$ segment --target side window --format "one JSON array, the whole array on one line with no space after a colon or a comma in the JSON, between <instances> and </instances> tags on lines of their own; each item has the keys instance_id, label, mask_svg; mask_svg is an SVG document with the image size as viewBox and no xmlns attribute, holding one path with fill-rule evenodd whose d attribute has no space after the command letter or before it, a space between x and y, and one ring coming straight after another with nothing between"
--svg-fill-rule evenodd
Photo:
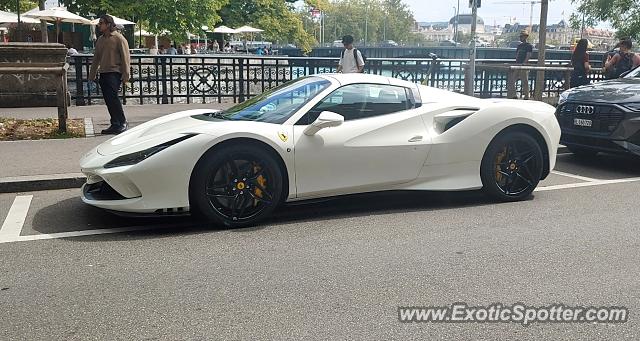
<instances>
[{"instance_id":1,"label":"side window","mask_svg":"<svg viewBox=\"0 0 640 341\"><path fill-rule=\"evenodd\" d=\"M396 86L377 84L352 84L339 88L326 97L310 110L298 123L304 125L312 123L319 115L323 111L332 111L344 116L345 121L378 116L401 111L409 109L412 106L407 96L405 88Z\"/></svg>"}]
</instances>

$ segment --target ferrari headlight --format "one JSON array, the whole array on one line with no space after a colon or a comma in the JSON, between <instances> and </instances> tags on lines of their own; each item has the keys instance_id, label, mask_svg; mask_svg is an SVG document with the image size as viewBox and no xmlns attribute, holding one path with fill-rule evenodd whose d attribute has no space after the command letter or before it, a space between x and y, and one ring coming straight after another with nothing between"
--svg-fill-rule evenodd
<instances>
[{"instance_id":1,"label":"ferrari headlight","mask_svg":"<svg viewBox=\"0 0 640 341\"><path fill-rule=\"evenodd\" d=\"M635 102L637 103L630 103L624 104L625 107L635 112L640 112L640 102Z\"/></svg>"},{"instance_id":2,"label":"ferrari headlight","mask_svg":"<svg viewBox=\"0 0 640 341\"><path fill-rule=\"evenodd\" d=\"M169 147L180 142L192 137L197 134L188 134L181 137L164 143L147 149L118 157L104 165L104 168L111 168L123 166L134 165Z\"/></svg>"},{"instance_id":3,"label":"ferrari headlight","mask_svg":"<svg viewBox=\"0 0 640 341\"><path fill-rule=\"evenodd\" d=\"M569 94L569 91L565 91L561 93L558 100L558 106L562 105L567 102Z\"/></svg>"}]
</instances>

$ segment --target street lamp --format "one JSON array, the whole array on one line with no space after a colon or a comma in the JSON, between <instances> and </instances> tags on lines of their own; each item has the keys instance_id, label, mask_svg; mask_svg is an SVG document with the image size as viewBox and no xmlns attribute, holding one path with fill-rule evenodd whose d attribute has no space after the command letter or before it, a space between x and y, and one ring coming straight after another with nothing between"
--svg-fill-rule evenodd
<instances>
[{"instance_id":1,"label":"street lamp","mask_svg":"<svg viewBox=\"0 0 640 341\"><path fill-rule=\"evenodd\" d=\"M458 42L458 28L459 20L460 0L458 0L456 9L455 20L454 39L455 42Z\"/></svg>"},{"instance_id":2,"label":"street lamp","mask_svg":"<svg viewBox=\"0 0 640 341\"><path fill-rule=\"evenodd\" d=\"M457 9L454 5L453 7L454 11L454 20L453 35L453 39L451 40L457 41L457 34L458 20Z\"/></svg>"}]
</instances>

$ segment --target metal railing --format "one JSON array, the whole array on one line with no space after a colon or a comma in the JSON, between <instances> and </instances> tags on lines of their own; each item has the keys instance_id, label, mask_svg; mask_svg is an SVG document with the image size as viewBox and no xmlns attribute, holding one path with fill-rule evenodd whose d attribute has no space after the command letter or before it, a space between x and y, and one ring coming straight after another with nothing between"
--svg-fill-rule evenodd
<instances>
[{"instance_id":1,"label":"metal railing","mask_svg":"<svg viewBox=\"0 0 640 341\"><path fill-rule=\"evenodd\" d=\"M148 55L131 55L131 78L123 93L123 101L142 104L149 103L165 104L178 103L240 102L286 82L307 75L336 72L338 58L321 58L236 55L192 55L188 56ZM458 92L465 91L465 66L469 61L464 59L384 58L369 58L366 62L365 73L388 76ZM76 55L70 57L69 88L75 105L89 105L102 102L102 96L96 83L88 81L88 77L92 55ZM480 68L477 71L474 85L474 94L481 97L507 97L507 72ZM547 96L557 95L565 86L566 77L549 71L545 76L545 92ZM486 59L478 61L485 65L504 64L505 60ZM569 61L548 61L549 66L566 66ZM529 81L534 85L536 75L532 71Z\"/></svg>"}]
</instances>

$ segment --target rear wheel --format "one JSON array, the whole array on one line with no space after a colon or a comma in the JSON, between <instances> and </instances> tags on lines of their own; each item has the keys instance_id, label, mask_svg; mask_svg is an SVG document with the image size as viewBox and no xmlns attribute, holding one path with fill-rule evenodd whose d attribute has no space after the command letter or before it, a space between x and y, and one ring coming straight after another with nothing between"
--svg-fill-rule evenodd
<instances>
[{"instance_id":1,"label":"rear wheel","mask_svg":"<svg viewBox=\"0 0 640 341\"><path fill-rule=\"evenodd\" d=\"M598 153L598 151L593 150L585 148L571 146L567 146L568 149L575 155L582 158L590 158L595 157Z\"/></svg>"},{"instance_id":2,"label":"rear wheel","mask_svg":"<svg viewBox=\"0 0 640 341\"><path fill-rule=\"evenodd\" d=\"M192 178L190 191L193 208L208 220L229 227L242 227L252 225L271 214L281 201L283 189L281 170L276 160L269 152L258 147L248 145L227 147L207 154L197 165Z\"/></svg>"},{"instance_id":3,"label":"rear wheel","mask_svg":"<svg viewBox=\"0 0 640 341\"><path fill-rule=\"evenodd\" d=\"M525 199L531 194L538 184L543 172L543 156L541 148L536 139L527 133L516 131L510 131L498 135L489 145L484 155L481 165L481 177L484 191L492 197L501 201L516 201Z\"/></svg>"}]
</instances>

